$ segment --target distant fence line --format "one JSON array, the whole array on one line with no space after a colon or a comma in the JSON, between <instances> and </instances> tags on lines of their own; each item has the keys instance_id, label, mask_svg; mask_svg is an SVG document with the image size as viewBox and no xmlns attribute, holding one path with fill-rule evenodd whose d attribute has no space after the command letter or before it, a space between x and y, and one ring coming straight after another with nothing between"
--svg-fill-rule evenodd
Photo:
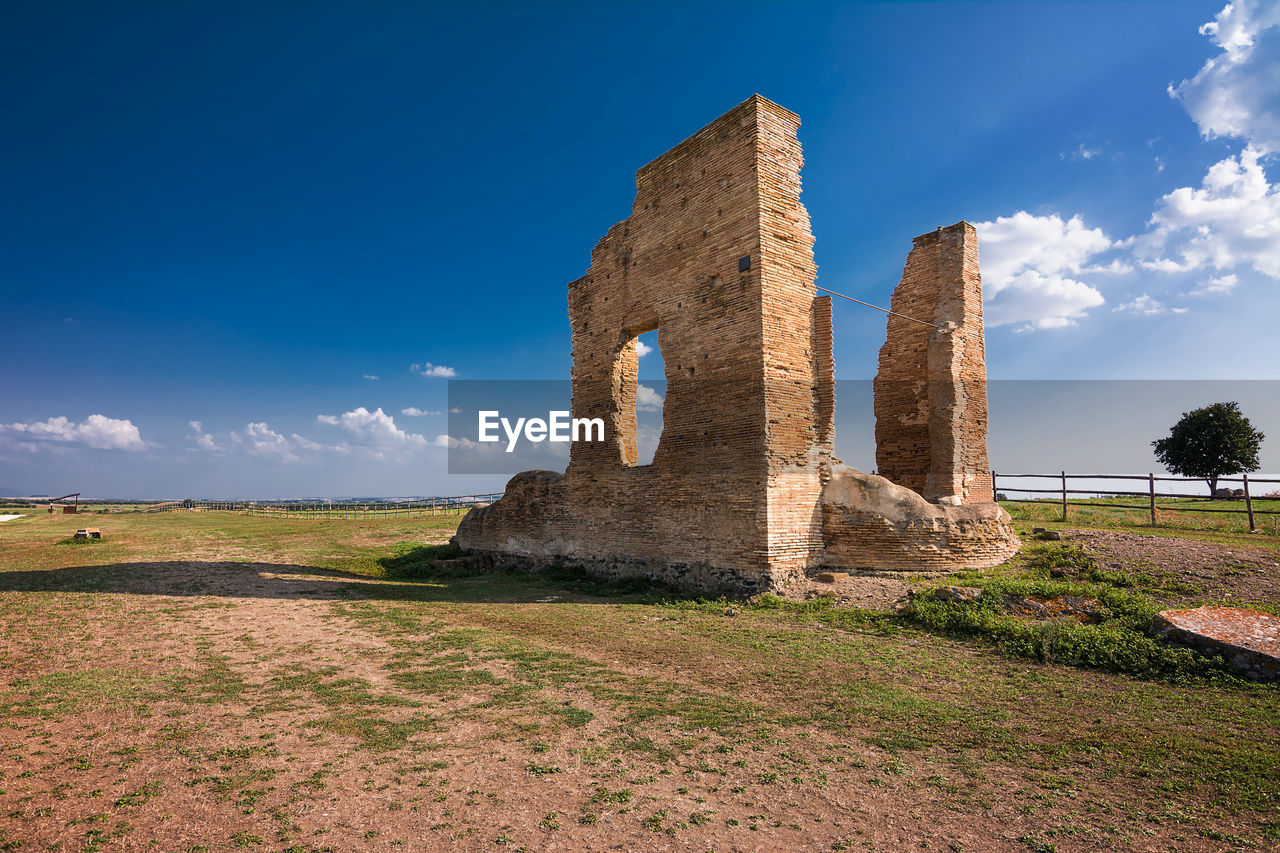
<instances>
[{"instance_id":1,"label":"distant fence line","mask_svg":"<svg viewBox=\"0 0 1280 853\"><path fill-rule=\"evenodd\" d=\"M491 503L501 497L502 493L479 494L400 501L370 502L331 501L306 503L302 502L182 501L183 509L233 511L250 515L289 518L368 518L413 517L444 515Z\"/></svg>"},{"instance_id":2,"label":"distant fence line","mask_svg":"<svg viewBox=\"0 0 1280 853\"><path fill-rule=\"evenodd\" d=\"M1222 498L1207 497L1203 494L1191 494L1156 492L1155 482L1184 482L1205 483L1206 478L1158 477L1151 473L1144 475L1070 474L1064 471L1054 474L1000 474L992 470L993 492L998 493L1001 480L1032 478L1051 479L1061 482L1059 488L1041 489L1006 487L1009 491L1056 496L1052 498L1002 498L1006 502L1052 504L1061 506L1062 521L1068 520L1068 506L1097 507L1149 511L1151 526L1157 525L1157 512L1231 513L1248 515L1249 530L1255 530L1255 515L1280 515L1280 510L1254 509L1250 484L1280 484L1278 479L1250 479L1247 474L1238 477L1219 477L1217 483L1241 483L1243 493L1240 497ZM1068 480L1134 480L1146 482L1146 490L1068 489ZM1156 497L1203 501L1242 500L1243 508L1157 506ZM1102 503L1069 499L1069 495L1086 495L1128 497L1145 497L1148 501L1142 505Z\"/></svg>"},{"instance_id":3,"label":"distant fence line","mask_svg":"<svg viewBox=\"0 0 1280 853\"><path fill-rule=\"evenodd\" d=\"M202 500L158 501L127 500L82 501L78 509L82 512L117 514L145 514L181 511L228 511L252 515L297 518L365 518L446 515L494 502L502 496L501 491L468 495L400 500L368 501L217 501ZM0 508L48 508L48 503L38 503L31 499L0 499ZM86 505L99 504L99 509L87 510Z\"/></svg>"}]
</instances>

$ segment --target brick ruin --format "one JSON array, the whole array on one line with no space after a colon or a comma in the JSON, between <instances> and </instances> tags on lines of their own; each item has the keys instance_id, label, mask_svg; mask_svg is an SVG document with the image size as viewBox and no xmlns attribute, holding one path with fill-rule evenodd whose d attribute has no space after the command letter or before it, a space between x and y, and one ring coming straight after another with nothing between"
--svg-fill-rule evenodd
<instances>
[{"instance_id":1,"label":"brick ruin","mask_svg":"<svg viewBox=\"0 0 1280 853\"><path fill-rule=\"evenodd\" d=\"M992 482L987 454L987 406L981 282L976 231L968 222L962 222L914 238L901 281L892 296L886 341L879 354L879 368L874 384L876 460L879 474L932 500L957 497L962 504L993 501Z\"/></svg>"},{"instance_id":2,"label":"brick ruin","mask_svg":"<svg viewBox=\"0 0 1280 853\"><path fill-rule=\"evenodd\" d=\"M878 465L900 483L845 466L833 453L834 369L830 299L817 296L809 216L800 200L802 159L796 115L757 94L638 171L632 216L612 227L594 248L589 272L569 285L573 417L604 417L604 441L573 443L566 472L528 471L511 478L503 499L466 515L455 538L461 547L504 563L536 567L556 560L610 576L642 574L691 590L740 594L781 589L817 568L889 572L942 571L993 565L1009 557L1019 546L1006 514L993 502L986 464L986 408L980 283L974 229L965 222L916 239L893 309L937 325L908 328L891 320L876 387ZM637 336L657 329L667 380L662 436L651 465L636 465Z\"/></svg>"}]
</instances>

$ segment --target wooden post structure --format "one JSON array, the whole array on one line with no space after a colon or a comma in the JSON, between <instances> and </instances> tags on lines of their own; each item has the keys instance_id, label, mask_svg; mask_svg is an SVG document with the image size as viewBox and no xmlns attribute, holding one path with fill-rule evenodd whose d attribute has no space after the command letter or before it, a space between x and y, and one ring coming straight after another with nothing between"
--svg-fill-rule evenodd
<instances>
[{"instance_id":1,"label":"wooden post structure","mask_svg":"<svg viewBox=\"0 0 1280 853\"><path fill-rule=\"evenodd\" d=\"M1065 471L1061 471L1062 495L1062 500L1061 504L1062 508L1062 521L1066 522L1068 518L1068 506L1067 502L1068 498L1067 491L1067 478Z\"/></svg>"},{"instance_id":2,"label":"wooden post structure","mask_svg":"<svg viewBox=\"0 0 1280 853\"><path fill-rule=\"evenodd\" d=\"M1243 482L1243 489L1248 517L1249 531L1252 532L1256 529L1255 524L1247 473L1242 474Z\"/></svg>"},{"instance_id":3,"label":"wooden post structure","mask_svg":"<svg viewBox=\"0 0 1280 853\"><path fill-rule=\"evenodd\" d=\"M1156 504L1154 480L1154 474L1149 472L1149 490L1150 512L1150 521L1152 527L1156 526Z\"/></svg>"}]
</instances>

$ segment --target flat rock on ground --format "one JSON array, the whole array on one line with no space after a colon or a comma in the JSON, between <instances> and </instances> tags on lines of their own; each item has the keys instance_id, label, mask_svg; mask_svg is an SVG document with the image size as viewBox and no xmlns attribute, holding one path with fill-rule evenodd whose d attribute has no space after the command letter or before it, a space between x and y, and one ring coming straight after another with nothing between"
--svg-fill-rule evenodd
<instances>
[{"instance_id":1,"label":"flat rock on ground","mask_svg":"<svg viewBox=\"0 0 1280 853\"><path fill-rule=\"evenodd\" d=\"M835 604L866 609L889 610L893 604L907 595L909 586L901 580L894 578L823 571L795 584L784 593L784 597L791 600L806 600L824 596L832 596Z\"/></svg>"},{"instance_id":2,"label":"flat rock on ground","mask_svg":"<svg viewBox=\"0 0 1280 853\"><path fill-rule=\"evenodd\" d=\"M1192 609L1162 611L1154 620L1152 630L1158 636L1209 653L1222 654L1234 668L1250 677L1270 681L1280 678L1280 618L1258 611L1238 608L1206 606Z\"/></svg>"}]
</instances>

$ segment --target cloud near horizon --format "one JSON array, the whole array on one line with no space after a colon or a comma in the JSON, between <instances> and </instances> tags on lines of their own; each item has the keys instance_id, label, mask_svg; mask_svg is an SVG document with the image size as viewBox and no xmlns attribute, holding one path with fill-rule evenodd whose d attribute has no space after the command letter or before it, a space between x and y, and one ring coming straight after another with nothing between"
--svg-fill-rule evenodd
<instances>
[{"instance_id":1,"label":"cloud near horizon","mask_svg":"<svg viewBox=\"0 0 1280 853\"><path fill-rule=\"evenodd\" d=\"M343 444L326 446L294 432L287 436L272 429L267 422L249 422L241 430L233 430L223 433L212 433L204 431L202 421L188 421L193 434L188 438L195 446L188 448L189 452L204 452L214 454L240 454L287 463L302 462L306 457L302 454L325 452L348 453L351 449Z\"/></svg>"},{"instance_id":2,"label":"cloud near horizon","mask_svg":"<svg viewBox=\"0 0 1280 853\"><path fill-rule=\"evenodd\" d=\"M344 433L340 441L326 444L296 433L286 435L273 429L265 422L250 422L243 429L222 433L206 433L200 421L191 421L193 449L214 453L237 453L289 463L318 458L326 454L355 455L365 459L377 461L403 461L415 452L436 445L423 436L400 429L392 417L379 407L371 411L364 407L359 407L338 415L319 414L314 420L319 425L337 427Z\"/></svg>"},{"instance_id":3,"label":"cloud near horizon","mask_svg":"<svg viewBox=\"0 0 1280 853\"><path fill-rule=\"evenodd\" d=\"M317 415L317 423L338 426L347 433L347 444L372 459L404 458L414 451L428 447L431 443L422 435L408 432L396 426L393 417L385 413L381 407L371 412L363 406L337 416Z\"/></svg>"},{"instance_id":4,"label":"cloud near horizon","mask_svg":"<svg viewBox=\"0 0 1280 853\"><path fill-rule=\"evenodd\" d=\"M53 417L41 422L0 424L0 446L6 446L29 452L34 452L47 447L79 445L93 449L108 450L140 451L149 448L149 443L143 440L137 427L129 419L113 419L100 414L92 414L79 424L63 416Z\"/></svg>"}]
</instances>

